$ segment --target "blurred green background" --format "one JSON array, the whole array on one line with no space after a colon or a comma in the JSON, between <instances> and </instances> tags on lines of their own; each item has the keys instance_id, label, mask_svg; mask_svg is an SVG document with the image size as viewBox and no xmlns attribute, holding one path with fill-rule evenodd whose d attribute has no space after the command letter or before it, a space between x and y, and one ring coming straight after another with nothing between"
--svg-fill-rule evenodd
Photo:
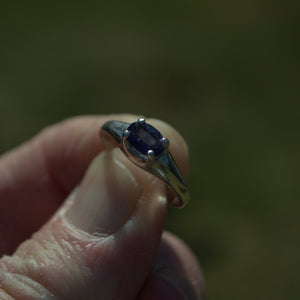
<instances>
[{"instance_id":1,"label":"blurred green background","mask_svg":"<svg viewBox=\"0 0 300 300\"><path fill-rule=\"evenodd\" d=\"M74 115L129 112L163 119L178 129L188 142L190 150L191 173L188 181L192 196L190 204L183 210L170 209L167 227L185 240L197 255L205 273L208 299L300 299L299 174L300 167L299 110L299 3L286 0L285 5L263 1L204 1L92 2L79 1L45 4L37 3L29 7L27 2L15 4L0 4L0 154L29 138L48 125Z\"/></svg>"}]
</instances>

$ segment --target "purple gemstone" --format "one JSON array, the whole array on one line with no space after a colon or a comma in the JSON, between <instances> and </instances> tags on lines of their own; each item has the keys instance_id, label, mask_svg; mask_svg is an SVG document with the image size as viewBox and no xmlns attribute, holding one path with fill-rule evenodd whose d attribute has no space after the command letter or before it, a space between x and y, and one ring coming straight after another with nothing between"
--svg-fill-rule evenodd
<instances>
[{"instance_id":1,"label":"purple gemstone","mask_svg":"<svg viewBox=\"0 0 300 300\"><path fill-rule=\"evenodd\" d=\"M153 150L155 156L159 155L164 151L165 147L161 142L162 137L161 133L152 126L146 123L142 124L138 122L133 122L127 129L130 133L127 138L127 145L129 146L129 150L134 150L131 152L137 152L145 156L149 150Z\"/></svg>"}]
</instances>

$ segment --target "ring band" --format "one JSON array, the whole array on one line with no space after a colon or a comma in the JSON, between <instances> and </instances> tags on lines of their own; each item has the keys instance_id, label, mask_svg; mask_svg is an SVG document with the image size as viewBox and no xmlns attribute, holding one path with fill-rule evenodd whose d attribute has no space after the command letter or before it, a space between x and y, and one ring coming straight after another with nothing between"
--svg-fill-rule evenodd
<instances>
[{"instance_id":1,"label":"ring band","mask_svg":"<svg viewBox=\"0 0 300 300\"><path fill-rule=\"evenodd\" d=\"M101 127L100 134L101 138L120 148L128 158L132 162L146 171L154 175L162 180L175 192L176 196L168 204L175 207L183 207L189 200L189 194L185 183L176 163L168 149L169 147L169 143L168 139L164 138L158 130L146 122L144 118L140 118L132 124L118 121L108 121Z\"/></svg>"}]
</instances>

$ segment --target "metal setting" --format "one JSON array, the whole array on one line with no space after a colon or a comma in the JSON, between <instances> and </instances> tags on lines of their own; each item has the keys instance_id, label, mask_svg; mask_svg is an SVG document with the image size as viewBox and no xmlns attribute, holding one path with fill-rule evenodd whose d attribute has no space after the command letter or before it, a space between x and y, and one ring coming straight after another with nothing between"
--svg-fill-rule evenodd
<instances>
[{"instance_id":1,"label":"metal setting","mask_svg":"<svg viewBox=\"0 0 300 300\"><path fill-rule=\"evenodd\" d=\"M169 147L169 140L167 138L163 138L162 137L161 142L165 147L164 153L166 153L170 150L168 149Z\"/></svg>"},{"instance_id":2,"label":"metal setting","mask_svg":"<svg viewBox=\"0 0 300 300\"><path fill-rule=\"evenodd\" d=\"M126 129L123 135L124 137L128 137L130 134L131 133L127 130Z\"/></svg>"},{"instance_id":3,"label":"metal setting","mask_svg":"<svg viewBox=\"0 0 300 300\"><path fill-rule=\"evenodd\" d=\"M168 204L175 207L183 207L189 200L189 195L187 187L177 166L169 150L169 140L163 137L156 141L151 135L151 132L145 134L149 134L152 139L158 144L160 148L158 154L154 148L150 149L143 153L134 147L128 139L132 133L128 129L130 125L139 126L147 126L153 128L153 130L158 132L159 136L161 137L160 133L152 126L147 124L144 118L139 118L136 123L131 123L133 124L117 121L108 121L101 127L100 134L104 141L109 141L112 145L120 148L128 158L132 162L146 171L154 175L164 181L168 185L170 189L174 191L176 195Z\"/></svg>"},{"instance_id":4,"label":"metal setting","mask_svg":"<svg viewBox=\"0 0 300 300\"><path fill-rule=\"evenodd\" d=\"M148 150L147 154L148 164L153 162L155 158L154 151L152 150Z\"/></svg>"},{"instance_id":5,"label":"metal setting","mask_svg":"<svg viewBox=\"0 0 300 300\"><path fill-rule=\"evenodd\" d=\"M143 118L139 118L138 121L139 124L141 125L145 124L145 119Z\"/></svg>"}]
</instances>

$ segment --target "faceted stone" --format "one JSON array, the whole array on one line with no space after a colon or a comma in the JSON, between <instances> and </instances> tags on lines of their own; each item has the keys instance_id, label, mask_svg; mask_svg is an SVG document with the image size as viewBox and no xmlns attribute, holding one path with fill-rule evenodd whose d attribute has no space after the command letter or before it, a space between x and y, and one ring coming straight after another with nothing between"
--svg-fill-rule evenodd
<instances>
[{"instance_id":1,"label":"faceted stone","mask_svg":"<svg viewBox=\"0 0 300 300\"><path fill-rule=\"evenodd\" d=\"M127 142L128 142L130 147L134 149L134 151L139 153L143 155L147 155L148 150L153 150L155 157L159 155L164 151L165 147L161 142L162 136L160 132L152 126L146 123L142 124L138 122L133 122L127 129L130 133L127 138Z\"/></svg>"}]
</instances>

